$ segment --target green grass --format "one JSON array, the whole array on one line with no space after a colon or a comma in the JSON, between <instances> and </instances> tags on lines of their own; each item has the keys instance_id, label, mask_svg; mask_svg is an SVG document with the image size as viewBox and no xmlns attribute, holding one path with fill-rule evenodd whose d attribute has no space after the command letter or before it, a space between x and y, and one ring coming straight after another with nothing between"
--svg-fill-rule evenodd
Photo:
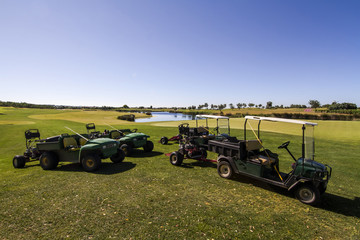
<instances>
[{"instance_id":1,"label":"green grass","mask_svg":"<svg viewBox=\"0 0 360 240\"><path fill-rule=\"evenodd\" d=\"M60 164L56 170L43 171L37 162L28 163L24 169L13 169L11 161L14 155L23 153L25 145L24 131L29 128L39 128L42 138L69 131L63 127L68 126L76 131L85 132L85 124L61 119L34 119L27 116L56 113L56 110L16 109L1 108L0 120L7 124L0 124L0 201L0 239L47 239L51 238L88 239L259 239L360 239L360 170L358 158L360 153L359 138L360 122L320 122L316 132L316 160L333 166L333 176L329 183L328 190L323 197L323 201L317 208L302 204L287 193L272 189L267 185L242 177L232 180L223 179L218 176L215 164L186 160L181 168L172 166L164 154L177 149L177 144L163 146L157 142L161 136L172 136L177 134L177 128L163 125L177 125L178 123L164 123L134 124L125 127L136 127L141 132L148 133L155 144L154 152L145 154L140 150L120 164L113 165L110 160L105 160L101 169L94 173L84 172L79 164ZM289 135L265 131L262 137L267 148L280 153L281 161L280 167L281 171L289 171L292 161L284 150L278 150L277 146L286 141L291 140L290 148L297 157L300 153L300 137L296 130ZM234 120L233 135L242 136L242 120ZM34 124L15 124L20 121L30 121ZM99 131L109 127L97 125ZM214 153L209 156L215 158Z\"/></svg>"}]
</instances>

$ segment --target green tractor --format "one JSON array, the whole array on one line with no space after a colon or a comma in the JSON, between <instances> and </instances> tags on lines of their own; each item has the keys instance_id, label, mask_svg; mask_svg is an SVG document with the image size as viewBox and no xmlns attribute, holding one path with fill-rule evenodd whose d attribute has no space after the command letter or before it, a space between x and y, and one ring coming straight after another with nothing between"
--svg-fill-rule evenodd
<instances>
[{"instance_id":1,"label":"green tractor","mask_svg":"<svg viewBox=\"0 0 360 240\"><path fill-rule=\"evenodd\" d=\"M107 125L113 129L111 130L105 130L101 133L97 131L94 123L86 124L86 128L91 138L110 138L115 140L119 142L120 147L124 152L126 156L131 156L133 149L138 148L142 148L146 152L150 152L153 150L154 146L153 142L147 139L151 137L143 133L138 133L136 128L132 130L128 129L117 129L112 126L108 124Z\"/></svg>"},{"instance_id":2,"label":"green tractor","mask_svg":"<svg viewBox=\"0 0 360 240\"><path fill-rule=\"evenodd\" d=\"M41 167L45 170L55 169L59 162L66 162L81 163L81 164L85 171L91 172L97 170L101 164L101 159L110 158L113 163L119 163L123 161L125 157L124 152L119 147L119 143L115 140L103 138L95 139L88 139L86 135L74 134L76 135L70 135L66 133L56 136L44 139L40 139L40 134L38 129L30 129L25 131L26 145L26 150L23 155L16 155L13 159L13 166L16 168L23 168L28 161L39 160Z\"/></svg>"}]
</instances>

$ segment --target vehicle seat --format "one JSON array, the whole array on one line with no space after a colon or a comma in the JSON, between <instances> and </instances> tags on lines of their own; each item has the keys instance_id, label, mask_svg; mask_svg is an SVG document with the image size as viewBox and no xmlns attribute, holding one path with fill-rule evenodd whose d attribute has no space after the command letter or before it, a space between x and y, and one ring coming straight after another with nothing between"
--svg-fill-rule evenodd
<instances>
[{"instance_id":1,"label":"vehicle seat","mask_svg":"<svg viewBox=\"0 0 360 240\"><path fill-rule=\"evenodd\" d=\"M67 137L63 139L64 148L67 150L74 151L79 150L79 147L75 138L73 137Z\"/></svg>"},{"instance_id":2,"label":"vehicle seat","mask_svg":"<svg viewBox=\"0 0 360 240\"><path fill-rule=\"evenodd\" d=\"M86 143L88 141L83 138L80 138L79 140L80 146L84 146Z\"/></svg>"},{"instance_id":3,"label":"vehicle seat","mask_svg":"<svg viewBox=\"0 0 360 240\"><path fill-rule=\"evenodd\" d=\"M205 135L209 133L207 132L209 132L207 128L203 127L199 127L198 126L197 131L199 135Z\"/></svg>"},{"instance_id":4,"label":"vehicle seat","mask_svg":"<svg viewBox=\"0 0 360 240\"><path fill-rule=\"evenodd\" d=\"M262 147L261 143L257 140L247 140L246 143L246 150L249 151L260 150Z\"/></svg>"},{"instance_id":5,"label":"vehicle seat","mask_svg":"<svg viewBox=\"0 0 360 240\"><path fill-rule=\"evenodd\" d=\"M119 131L112 131L110 134L110 138L113 139L117 139L121 137L121 135Z\"/></svg>"},{"instance_id":6,"label":"vehicle seat","mask_svg":"<svg viewBox=\"0 0 360 240\"><path fill-rule=\"evenodd\" d=\"M275 159L271 157L260 155L258 155L253 158L251 158L252 163L253 162L256 162L266 166L270 166L276 163L276 159Z\"/></svg>"}]
</instances>

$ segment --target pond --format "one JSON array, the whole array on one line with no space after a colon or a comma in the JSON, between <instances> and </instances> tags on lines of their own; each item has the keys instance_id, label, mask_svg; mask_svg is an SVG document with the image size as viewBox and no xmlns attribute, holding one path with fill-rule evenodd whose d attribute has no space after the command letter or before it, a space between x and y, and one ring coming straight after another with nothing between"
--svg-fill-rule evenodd
<instances>
[{"instance_id":1,"label":"pond","mask_svg":"<svg viewBox=\"0 0 360 240\"><path fill-rule=\"evenodd\" d=\"M191 115L180 113L162 112L152 112L152 117L147 118L143 118L135 119L135 122L147 122L166 121L174 121L189 120L193 120L195 119L195 115Z\"/></svg>"}]
</instances>

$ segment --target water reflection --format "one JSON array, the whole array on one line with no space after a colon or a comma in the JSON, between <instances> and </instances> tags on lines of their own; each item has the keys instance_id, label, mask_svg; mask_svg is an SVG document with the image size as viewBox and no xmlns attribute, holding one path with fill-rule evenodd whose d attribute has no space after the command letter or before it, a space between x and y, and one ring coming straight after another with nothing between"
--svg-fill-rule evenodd
<instances>
[{"instance_id":1,"label":"water reflection","mask_svg":"<svg viewBox=\"0 0 360 240\"><path fill-rule=\"evenodd\" d=\"M152 117L146 118L135 119L135 122L147 122L166 121L170 121L189 120L193 120L195 119L195 115L191 115L180 113L161 112L152 112Z\"/></svg>"}]
</instances>

